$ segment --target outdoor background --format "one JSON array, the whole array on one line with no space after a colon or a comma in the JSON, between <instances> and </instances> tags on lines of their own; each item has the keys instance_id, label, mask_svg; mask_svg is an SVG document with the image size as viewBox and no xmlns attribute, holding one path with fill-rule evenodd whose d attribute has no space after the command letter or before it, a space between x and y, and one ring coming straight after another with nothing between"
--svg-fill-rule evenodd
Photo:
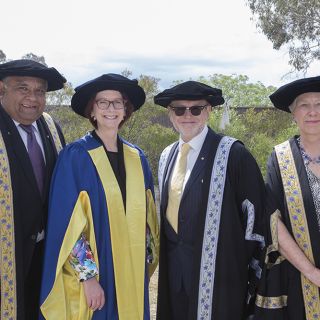
<instances>
[{"instance_id":1,"label":"outdoor background","mask_svg":"<svg viewBox=\"0 0 320 320\"><path fill-rule=\"evenodd\" d=\"M104 73L120 73L131 78L137 78L147 94L147 101L141 109L137 111L121 131L121 135L130 142L138 145L146 152L157 185L157 162L164 147L178 138L168 121L165 109L153 104L153 96L164 89L180 82L191 79L200 81L221 89L226 101L224 105L214 109L208 123L214 130L241 140L255 157L264 177L266 170L266 161L274 146L297 133L296 127L290 114L275 110L270 103L268 96L280 86L300 78L320 75L320 0L226 0L222 1L206 0L93 0L89 1L79 0L57 0L49 2L40 0L6 0L1 3L0 63L13 59L30 58L56 68L67 78L68 82L63 90L48 94L48 111L60 124L68 142L77 139L92 129L88 121L72 112L69 105L75 87ZM156 274L150 282L151 308L154 317L157 280Z\"/></svg>"}]
</instances>

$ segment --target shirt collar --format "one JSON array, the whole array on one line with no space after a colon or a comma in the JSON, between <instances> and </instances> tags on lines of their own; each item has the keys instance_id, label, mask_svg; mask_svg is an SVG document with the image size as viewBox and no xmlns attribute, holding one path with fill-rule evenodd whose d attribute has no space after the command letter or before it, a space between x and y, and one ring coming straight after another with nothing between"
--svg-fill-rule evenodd
<instances>
[{"instance_id":1,"label":"shirt collar","mask_svg":"<svg viewBox=\"0 0 320 320\"><path fill-rule=\"evenodd\" d=\"M189 141L188 143L193 150L198 151L201 149L205 139L208 132L208 128L206 125L201 132L196 136ZM179 151L181 148L181 146L185 143L180 136L179 141Z\"/></svg>"},{"instance_id":2,"label":"shirt collar","mask_svg":"<svg viewBox=\"0 0 320 320\"><path fill-rule=\"evenodd\" d=\"M40 131L38 129L37 122L36 121L32 123L32 125L36 130L36 132ZM20 124L20 123L13 119L12 119L14 123L16 126L17 128Z\"/></svg>"}]
</instances>

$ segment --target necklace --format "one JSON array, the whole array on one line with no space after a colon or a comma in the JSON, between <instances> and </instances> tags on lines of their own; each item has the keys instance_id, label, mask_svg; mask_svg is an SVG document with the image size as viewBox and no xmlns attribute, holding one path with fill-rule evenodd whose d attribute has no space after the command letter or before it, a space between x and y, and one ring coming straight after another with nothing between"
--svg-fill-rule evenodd
<instances>
[{"instance_id":1,"label":"necklace","mask_svg":"<svg viewBox=\"0 0 320 320\"><path fill-rule=\"evenodd\" d=\"M311 163L318 164L320 164L320 155L316 157L313 158L306 152L301 143L301 141L300 137L297 139L301 153L303 159L305 164L308 165Z\"/></svg>"}]
</instances>

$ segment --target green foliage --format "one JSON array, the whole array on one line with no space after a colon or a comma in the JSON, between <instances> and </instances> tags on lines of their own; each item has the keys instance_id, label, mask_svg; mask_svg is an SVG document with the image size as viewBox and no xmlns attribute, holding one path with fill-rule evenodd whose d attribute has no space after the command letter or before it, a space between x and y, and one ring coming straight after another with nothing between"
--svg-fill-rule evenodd
<instances>
[{"instance_id":1,"label":"green foliage","mask_svg":"<svg viewBox=\"0 0 320 320\"><path fill-rule=\"evenodd\" d=\"M312 62L320 59L320 44L319 40L320 36L320 0L246 0L250 8L257 20L257 26L267 37L272 42L273 46L277 50L286 45L289 47L289 63L293 66L295 70L307 70Z\"/></svg>"},{"instance_id":2,"label":"green foliage","mask_svg":"<svg viewBox=\"0 0 320 320\"><path fill-rule=\"evenodd\" d=\"M45 61L45 57L43 56L39 56L33 53L28 53L24 55L23 54L22 59L26 59L33 60L46 66L47 66L47 65Z\"/></svg>"},{"instance_id":3,"label":"green foliage","mask_svg":"<svg viewBox=\"0 0 320 320\"><path fill-rule=\"evenodd\" d=\"M6 55L1 49L0 51L0 63L2 63L6 62Z\"/></svg>"},{"instance_id":4,"label":"green foliage","mask_svg":"<svg viewBox=\"0 0 320 320\"><path fill-rule=\"evenodd\" d=\"M158 124L154 124L147 127L142 130L140 140L138 145L145 153L147 157L155 180L155 184L157 184L157 174L159 158L162 151L166 147L178 139L178 134L171 128L167 128L162 126Z\"/></svg>"},{"instance_id":5,"label":"green foliage","mask_svg":"<svg viewBox=\"0 0 320 320\"><path fill-rule=\"evenodd\" d=\"M88 131L93 129L91 123L85 118L78 115L69 107L65 106L55 107L49 106L46 110L57 122L60 125L65 137L67 143L69 143L80 138Z\"/></svg>"},{"instance_id":6,"label":"green foliage","mask_svg":"<svg viewBox=\"0 0 320 320\"><path fill-rule=\"evenodd\" d=\"M213 74L207 78L205 77L200 77L197 81L202 82L214 87L222 89L223 94L226 104L230 107L271 107L272 105L268 97L272 93L277 89L271 86L267 87L260 82L254 83L250 83L248 76L244 75L234 75Z\"/></svg>"},{"instance_id":7,"label":"green foliage","mask_svg":"<svg viewBox=\"0 0 320 320\"><path fill-rule=\"evenodd\" d=\"M165 109L161 107L153 105L153 97L157 92L159 79L149 76L141 75L139 79L139 85L145 89L146 95L146 102L140 109L133 113L131 117L123 127L121 131L122 136L126 139L131 142L139 145L141 138L141 132L146 128L150 126L154 123L156 119L162 116L165 111Z\"/></svg>"},{"instance_id":8,"label":"green foliage","mask_svg":"<svg viewBox=\"0 0 320 320\"><path fill-rule=\"evenodd\" d=\"M255 158L262 172L265 177L267 160L274 146L284 141L298 133L297 127L293 121L291 114L274 109L265 109L261 110L253 109L248 109L245 113L240 113L233 109L230 113L231 122L222 133L236 138L242 141ZM216 131L219 132L219 124L222 113L222 110L214 110L209 121L210 126Z\"/></svg>"},{"instance_id":9,"label":"green foliage","mask_svg":"<svg viewBox=\"0 0 320 320\"><path fill-rule=\"evenodd\" d=\"M230 125L225 128L222 133L236 138L243 142L256 159L264 176L266 169L266 161L275 145L297 134L297 128L290 114L271 108L240 108L246 100L248 107L254 107L256 103L261 106L266 103L268 95L276 88L264 87L262 83L250 84L247 76L227 76L216 74L207 78L201 77L199 81L205 82L213 86L222 88L227 101L233 106L230 111ZM133 115L120 131L120 135L130 142L139 146L146 154L156 182L157 178L157 168L160 154L165 147L178 139L178 135L173 129L168 119L166 108L154 105L152 98L158 91L158 85L159 79L148 76L140 75L139 84L145 89L147 98L145 104L137 111ZM63 106L63 103L58 103L56 107L50 106L46 109L60 124L68 143L81 137L88 131L93 129L89 121L73 112L69 107ZM219 127L224 108L214 108L209 119L209 125L217 132L221 131ZM69 84L67 96L71 97L73 87ZM132 75L127 69L126 74Z\"/></svg>"},{"instance_id":10,"label":"green foliage","mask_svg":"<svg viewBox=\"0 0 320 320\"><path fill-rule=\"evenodd\" d=\"M62 89L55 91L48 92L46 97L47 103L47 105L56 106L65 106L70 105L72 96L74 94L74 90L71 83L67 81Z\"/></svg>"}]
</instances>

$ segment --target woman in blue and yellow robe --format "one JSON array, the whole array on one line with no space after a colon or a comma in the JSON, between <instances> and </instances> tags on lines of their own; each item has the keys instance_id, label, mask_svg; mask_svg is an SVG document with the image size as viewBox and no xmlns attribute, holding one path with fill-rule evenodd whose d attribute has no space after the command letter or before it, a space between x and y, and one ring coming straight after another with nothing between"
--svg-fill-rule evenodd
<instances>
[{"instance_id":1,"label":"woman in blue and yellow robe","mask_svg":"<svg viewBox=\"0 0 320 320\"><path fill-rule=\"evenodd\" d=\"M79 140L70 144L61 152L52 181L45 257L41 296L41 317L47 319L150 319L148 295L148 282L158 262L158 244L159 232L154 200L152 176L144 153L137 147L123 140L117 133L118 129L127 118L144 103L145 96L142 88L138 86L136 80L130 80L119 75L107 74L88 82L77 88L72 100L72 108L78 113L89 118L96 129ZM80 256L74 255L75 248L84 238L90 252L90 259L81 259L91 262L95 265L91 276L96 278L104 294L105 302L90 308L84 283L92 277L82 279L73 261ZM86 264L82 268L92 268ZM134 106L130 114L130 105Z\"/></svg>"}]
</instances>

